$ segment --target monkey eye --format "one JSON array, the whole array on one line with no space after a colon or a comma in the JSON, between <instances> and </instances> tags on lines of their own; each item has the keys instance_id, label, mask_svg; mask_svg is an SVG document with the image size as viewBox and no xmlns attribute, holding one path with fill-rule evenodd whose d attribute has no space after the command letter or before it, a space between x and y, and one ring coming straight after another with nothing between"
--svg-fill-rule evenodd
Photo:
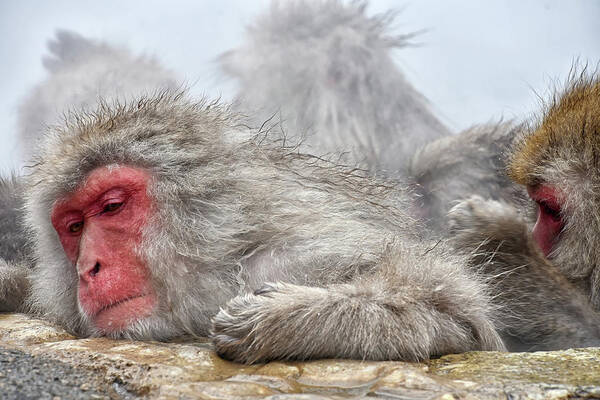
<instances>
[{"instance_id":1,"label":"monkey eye","mask_svg":"<svg viewBox=\"0 0 600 400\"><path fill-rule=\"evenodd\" d=\"M561 215L560 210L558 207L552 206L548 203L544 201L539 201L538 204L541 212L549 216L555 221L560 221L561 219Z\"/></svg>"},{"instance_id":2,"label":"monkey eye","mask_svg":"<svg viewBox=\"0 0 600 400\"><path fill-rule=\"evenodd\" d=\"M77 233L81 231L83 227L83 221L78 221L68 226L68 230L72 233Z\"/></svg>"},{"instance_id":3,"label":"monkey eye","mask_svg":"<svg viewBox=\"0 0 600 400\"><path fill-rule=\"evenodd\" d=\"M108 213L113 212L119 209L123 204L123 202L112 202L114 203L109 203L105 205L102 212L104 213Z\"/></svg>"}]
</instances>

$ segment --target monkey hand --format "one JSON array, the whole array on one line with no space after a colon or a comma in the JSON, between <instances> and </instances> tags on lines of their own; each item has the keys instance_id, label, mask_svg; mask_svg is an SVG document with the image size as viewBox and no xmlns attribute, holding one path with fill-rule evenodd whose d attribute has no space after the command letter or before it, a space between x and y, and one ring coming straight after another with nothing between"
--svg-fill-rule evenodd
<instances>
[{"instance_id":1,"label":"monkey hand","mask_svg":"<svg viewBox=\"0 0 600 400\"><path fill-rule=\"evenodd\" d=\"M415 279L424 279L428 282L411 281L411 272L398 279L379 275L359 280L353 284L332 285L326 288L300 286L282 283L270 284L252 294L241 295L233 299L213 318L211 334L217 353L224 358L237 362L250 363L289 359L344 358L380 360L420 360L436 355L477 349L502 350L503 345L486 313L485 300L476 292L464 293L447 280L443 283L420 274L415 270ZM445 289L444 293L439 292L442 285Z\"/></svg>"},{"instance_id":2,"label":"monkey hand","mask_svg":"<svg viewBox=\"0 0 600 400\"><path fill-rule=\"evenodd\" d=\"M300 334L308 328L301 323L302 318L292 318L306 312L314 301L326 296L326 290L321 288L305 287L282 283L268 283L251 294L247 294L238 296L228 302L213 319L211 334L217 353L224 358L234 361L246 363L264 362L273 359L301 357L301 352L308 344L310 338L308 334ZM290 331L297 333L292 336L287 336Z\"/></svg>"},{"instance_id":3,"label":"monkey hand","mask_svg":"<svg viewBox=\"0 0 600 400\"><path fill-rule=\"evenodd\" d=\"M501 247L505 250L516 247L520 250L529 243L528 227L519 215L515 207L505 203L493 200L486 200L479 196L473 196L460 202L448 212L449 228L452 237L451 242L455 248L462 250L482 252L488 251L492 252L497 251Z\"/></svg>"}]
</instances>

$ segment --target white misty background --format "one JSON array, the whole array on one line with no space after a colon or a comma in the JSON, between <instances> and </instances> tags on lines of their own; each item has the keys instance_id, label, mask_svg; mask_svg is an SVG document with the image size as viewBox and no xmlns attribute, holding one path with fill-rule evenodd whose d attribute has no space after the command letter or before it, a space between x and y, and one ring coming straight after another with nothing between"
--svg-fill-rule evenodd
<instances>
[{"instance_id":1,"label":"white misty background","mask_svg":"<svg viewBox=\"0 0 600 400\"><path fill-rule=\"evenodd\" d=\"M371 0L368 9L369 15L393 8L400 11L395 23L396 33L425 31L414 40L419 46L400 50L393 57L411 83L429 99L433 111L455 132L477 123L501 119L524 118L539 107L537 94L544 96L555 82L565 79L573 62L578 59L595 67L600 60L600 0L415 0L409 1ZM231 82L222 77L214 60L219 54L236 46L243 40L245 26L269 6L270 0L176 1L141 0L69 1L20 0L0 2L0 89L4 95L0 98L0 172L18 169L20 162L16 144L16 109L28 91L46 76L40 59L46 51L46 41L52 37L57 28L72 30L85 36L128 47L135 54L143 53L156 56L164 66L173 70L191 87L192 94L229 99L235 90Z\"/></svg>"}]
</instances>

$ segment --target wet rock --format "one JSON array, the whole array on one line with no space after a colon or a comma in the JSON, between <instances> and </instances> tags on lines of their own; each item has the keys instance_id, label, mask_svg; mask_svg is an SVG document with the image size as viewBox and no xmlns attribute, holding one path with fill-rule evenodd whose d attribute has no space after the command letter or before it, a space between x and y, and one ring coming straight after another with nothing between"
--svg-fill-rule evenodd
<instances>
[{"instance_id":1,"label":"wet rock","mask_svg":"<svg viewBox=\"0 0 600 400\"><path fill-rule=\"evenodd\" d=\"M341 399L369 397L387 399L547 399L600 398L600 348L578 349L555 352L520 353L476 352L447 356L424 363L382 362L366 362L350 360L323 360L307 362L274 362L262 365L245 366L222 360L213 352L209 340L184 339L171 343L108 340L104 338L78 339L45 322L17 314L0 314L0 346L48 362L57 362L72 369L60 377L76 390L76 394L60 394L61 399L77 398L83 394L93 398L127 399L141 397L164 399ZM81 379L82 374L92 374L96 380L88 382ZM4 380L0 375L0 383L14 388L15 382Z\"/></svg>"}]
</instances>

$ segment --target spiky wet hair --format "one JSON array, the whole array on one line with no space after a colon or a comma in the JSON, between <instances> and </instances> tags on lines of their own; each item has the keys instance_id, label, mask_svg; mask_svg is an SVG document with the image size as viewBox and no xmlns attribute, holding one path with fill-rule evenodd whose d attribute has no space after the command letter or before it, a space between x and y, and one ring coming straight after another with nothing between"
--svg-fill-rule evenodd
<instances>
[{"instance_id":1,"label":"spiky wet hair","mask_svg":"<svg viewBox=\"0 0 600 400\"><path fill-rule=\"evenodd\" d=\"M149 56L135 55L127 49L100 41L84 37L75 32L59 29L47 44L47 53L42 60L48 76L30 91L18 109L18 132L20 149L27 160L35 153L41 137L47 125L60 123L62 113L73 107L94 110L99 98L130 100L158 88L175 90L178 80L173 72L163 67L159 61Z\"/></svg>"},{"instance_id":2,"label":"spiky wet hair","mask_svg":"<svg viewBox=\"0 0 600 400\"><path fill-rule=\"evenodd\" d=\"M545 184L555 188L560 204L560 214L564 225L550 255L553 261L570 280L581 281L595 307L600 309L600 256L598 251L600 232L600 214L599 210L600 198L600 77L597 72L591 72L586 68L572 72L563 90L557 90L544 109L538 121L526 132L521 140L517 141L509 163L509 174L516 182L529 186Z\"/></svg>"},{"instance_id":3,"label":"spiky wet hair","mask_svg":"<svg viewBox=\"0 0 600 400\"><path fill-rule=\"evenodd\" d=\"M560 157L565 158L569 156L564 152L571 152L578 155L578 159L585 159L586 165L600 168L600 75L585 68L578 70L574 68L562 90L557 90L545 106L538 123L533 126L522 140L518 142L513 152L509 165L509 174L514 181L526 185L534 185L539 183L540 168L544 167L548 161Z\"/></svg>"}]
</instances>

